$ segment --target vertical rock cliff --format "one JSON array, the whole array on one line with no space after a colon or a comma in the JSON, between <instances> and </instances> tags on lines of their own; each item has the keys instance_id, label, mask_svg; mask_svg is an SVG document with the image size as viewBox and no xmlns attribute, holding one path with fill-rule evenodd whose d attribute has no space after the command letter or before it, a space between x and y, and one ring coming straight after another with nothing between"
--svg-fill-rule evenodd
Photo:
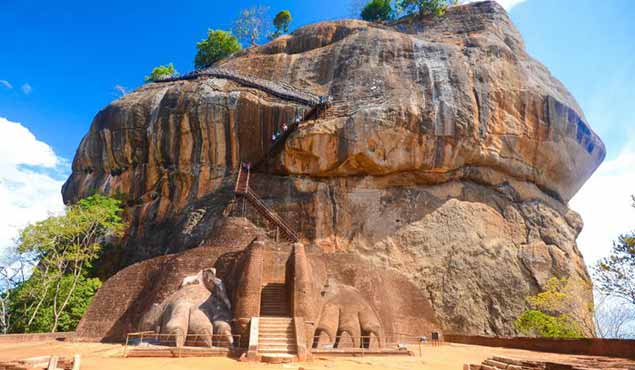
<instances>
[{"instance_id":1,"label":"vertical rock cliff","mask_svg":"<svg viewBox=\"0 0 635 370\"><path fill-rule=\"evenodd\" d=\"M448 331L479 334L514 334L513 321L525 306L525 297L538 291L552 275L591 281L575 241L583 222L566 204L604 159L605 147L590 127L574 98L544 67L525 52L523 42L504 10L494 2L482 2L450 8L444 17L402 21L386 26L351 20L313 24L259 47L251 48L219 63L224 69L333 98L333 105L317 119L305 123L292 133L278 154L268 157L272 134L281 122L288 121L308 107L228 79L205 77L146 85L99 111L76 153L72 174L62 190L66 201L74 201L96 190L125 196L130 227L115 269L159 255L209 245L233 198L235 175L241 160L264 161L253 175L252 185L266 203L293 226L305 244L325 254L349 253L375 269L388 269L406 278L428 299L439 322ZM590 290L579 292L591 300Z\"/></svg>"}]
</instances>

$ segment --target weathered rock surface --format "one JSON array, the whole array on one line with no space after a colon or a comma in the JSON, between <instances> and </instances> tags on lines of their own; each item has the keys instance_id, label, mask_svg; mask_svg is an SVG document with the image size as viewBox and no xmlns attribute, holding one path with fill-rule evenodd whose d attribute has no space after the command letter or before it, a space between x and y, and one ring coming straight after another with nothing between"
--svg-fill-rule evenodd
<instances>
[{"instance_id":1,"label":"weathered rock surface","mask_svg":"<svg viewBox=\"0 0 635 370\"><path fill-rule=\"evenodd\" d=\"M358 21L326 22L308 26L263 46L247 50L223 62L221 67L272 81L280 81L317 94L333 95L335 104L323 117L302 126L289 137L281 154L269 159L251 181L257 193L300 233L305 243L317 245L324 252L347 251L373 266L396 271L416 285L432 304L435 315L446 330L468 333L514 334L512 322L525 306L525 296L535 293L550 276L573 276L590 280L575 241L583 222L566 204L604 159L604 144L591 130L575 100L546 68L526 54L521 37L502 8L492 1L452 7L445 17L385 26ZM127 195L130 226L120 266L158 255L210 244L230 205L235 172L241 160L259 161L269 151L271 134L280 122L289 120L305 107L223 79L202 78L194 80L149 84L112 103L97 115L73 162L73 173L62 190L66 201L73 201L97 190Z\"/></svg>"}]
</instances>

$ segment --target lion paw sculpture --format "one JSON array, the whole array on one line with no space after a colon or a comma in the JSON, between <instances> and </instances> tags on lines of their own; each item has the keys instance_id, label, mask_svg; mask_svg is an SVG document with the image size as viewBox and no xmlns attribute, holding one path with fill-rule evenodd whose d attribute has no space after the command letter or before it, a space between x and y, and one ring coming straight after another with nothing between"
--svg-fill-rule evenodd
<instances>
[{"instance_id":1,"label":"lion paw sculpture","mask_svg":"<svg viewBox=\"0 0 635 370\"><path fill-rule=\"evenodd\" d=\"M216 269L210 268L201 271L197 274L184 278L180 288L160 304L154 304L141 320L140 328L143 332L149 330L174 336L177 348L187 344L196 345L204 345L210 347L216 344L225 344L232 347L234 343L230 323L232 319L231 304L227 296L222 280L216 277Z\"/></svg>"},{"instance_id":2,"label":"lion paw sculpture","mask_svg":"<svg viewBox=\"0 0 635 370\"><path fill-rule=\"evenodd\" d=\"M318 337L322 333L327 335L331 344L336 347L340 347L340 339L347 334L351 339L355 348L363 347L368 348L370 344L371 335L379 340L379 346L383 347L384 334L377 314L371 306L354 287L338 283L330 279L321 292L323 306L321 311L315 333Z\"/></svg>"}]
</instances>

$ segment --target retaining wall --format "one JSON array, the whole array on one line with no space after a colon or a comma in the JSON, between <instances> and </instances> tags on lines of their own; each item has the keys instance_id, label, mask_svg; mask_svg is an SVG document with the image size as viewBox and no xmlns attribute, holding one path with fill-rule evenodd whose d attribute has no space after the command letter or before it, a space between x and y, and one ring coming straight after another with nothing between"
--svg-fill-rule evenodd
<instances>
[{"instance_id":1,"label":"retaining wall","mask_svg":"<svg viewBox=\"0 0 635 370\"><path fill-rule=\"evenodd\" d=\"M477 336L445 334L445 341L449 342L476 345L520 349L535 351L555 353L583 355L602 356L626 358L635 359L635 340L609 339L590 338L580 339L560 339L540 338L518 337L499 337Z\"/></svg>"},{"instance_id":2,"label":"retaining wall","mask_svg":"<svg viewBox=\"0 0 635 370\"><path fill-rule=\"evenodd\" d=\"M40 341L61 340L72 340L75 336L75 332L57 332L55 333L39 333L17 334L12 334L0 335L0 343L7 343L30 342Z\"/></svg>"}]
</instances>

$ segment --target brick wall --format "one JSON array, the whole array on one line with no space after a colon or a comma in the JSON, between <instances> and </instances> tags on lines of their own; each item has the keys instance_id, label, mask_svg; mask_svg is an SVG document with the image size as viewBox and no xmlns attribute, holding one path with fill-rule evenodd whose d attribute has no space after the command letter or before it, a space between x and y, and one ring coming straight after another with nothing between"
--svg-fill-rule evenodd
<instances>
[{"instance_id":1,"label":"brick wall","mask_svg":"<svg viewBox=\"0 0 635 370\"><path fill-rule=\"evenodd\" d=\"M605 339L594 338L576 339L560 339L538 338L516 337L499 337L477 336L446 334L444 339L448 342L477 345L520 349L554 353L585 355L615 357L635 359L635 340Z\"/></svg>"},{"instance_id":2,"label":"brick wall","mask_svg":"<svg viewBox=\"0 0 635 370\"><path fill-rule=\"evenodd\" d=\"M70 340L75 338L75 332L57 332L55 333L39 333L17 334L12 334L0 335L0 343L7 343L30 342L44 341L61 340Z\"/></svg>"}]
</instances>

